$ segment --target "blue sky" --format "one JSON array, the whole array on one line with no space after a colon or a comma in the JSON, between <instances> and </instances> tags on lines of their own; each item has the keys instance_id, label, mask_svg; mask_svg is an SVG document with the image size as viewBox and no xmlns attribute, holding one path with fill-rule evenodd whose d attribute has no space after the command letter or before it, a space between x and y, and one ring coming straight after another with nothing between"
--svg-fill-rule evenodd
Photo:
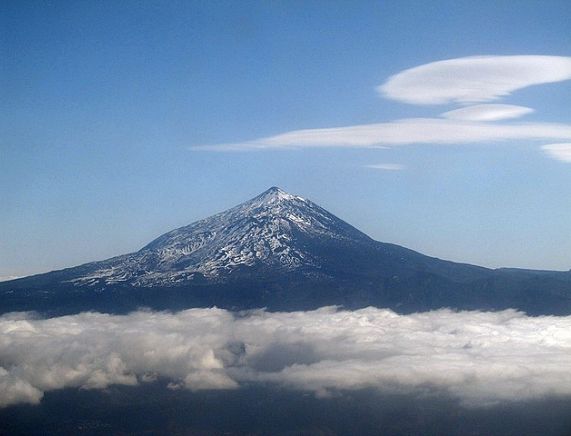
<instances>
[{"instance_id":1,"label":"blue sky","mask_svg":"<svg viewBox=\"0 0 571 436\"><path fill-rule=\"evenodd\" d=\"M571 269L571 119L570 110L571 3L564 1L495 1L265 2L111 2L4 2L0 14L0 114L0 276L32 274L134 251L163 232L235 205L274 185L313 200L378 240L400 244L439 257L484 265Z\"/></svg>"}]
</instances>

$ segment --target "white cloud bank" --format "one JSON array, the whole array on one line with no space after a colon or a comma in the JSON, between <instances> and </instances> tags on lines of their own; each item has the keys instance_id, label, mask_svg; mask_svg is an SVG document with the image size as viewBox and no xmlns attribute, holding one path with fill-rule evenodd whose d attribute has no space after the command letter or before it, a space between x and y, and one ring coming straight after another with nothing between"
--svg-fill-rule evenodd
<instances>
[{"instance_id":1,"label":"white cloud bank","mask_svg":"<svg viewBox=\"0 0 571 436\"><path fill-rule=\"evenodd\" d=\"M512 310L497 312L455 312L444 310L400 316L389 310L370 308L354 311L338 311L333 307L308 312L272 313L259 310L240 316L218 309L192 309L176 313L138 312L122 316L88 313L49 319L36 319L29 313L10 314L0 317L0 407L20 403L39 403L45 391L67 387L103 388L111 384L133 385L163 376L172 380L171 386L192 389L235 389L242 383L275 383L286 387L324 394L336 389L355 389L370 387L386 390L444 390L469 405L487 404L491 402L534 399L552 395L571 396L571 317L530 317Z\"/></svg>"},{"instance_id":2,"label":"white cloud bank","mask_svg":"<svg viewBox=\"0 0 571 436\"><path fill-rule=\"evenodd\" d=\"M522 106L501 104L483 104L479 105L474 105L446 112L441 115L445 118L467 121L496 121L508 119L518 118L534 112L534 110L530 108Z\"/></svg>"},{"instance_id":3,"label":"white cloud bank","mask_svg":"<svg viewBox=\"0 0 571 436\"><path fill-rule=\"evenodd\" d=\"M297 130L252 141L191 147L191 150L218 151L228 151L338 147L355 148L420 144L468 144L514 140L536 141L541 140L564 140L571 139L571 125L558 123L518 123L502 124L434 118L411 118L382 123L331 128Z\"/></svg>"},{"instance_id":4,"label":"white cloud bank","mask_svg":"<svg viewBox=\"0 0 571 436\"><path fill-rule=\"evenodd\" d=\"M510 95L513 91L534 85L558 82L571 79L571 57L551 56L520 55L518 56L474 56L433 62L402 71L392 76L382 85L377 88L378 92L386 98L412 104L434 104L457 103L461 104L492 101Z\"/></svg>"},{"instance_id":5,"label":"white cloud bank","mask_svg":"<svg viewBox=\"0 0 571 436\"><path fill-rule=\"evenodd\" d=\"M556 144L549 144L542 146L542 150L548 155L553 158L565 162L571 162L571 143L558 143Z\"/></svg>"}]
</instances>

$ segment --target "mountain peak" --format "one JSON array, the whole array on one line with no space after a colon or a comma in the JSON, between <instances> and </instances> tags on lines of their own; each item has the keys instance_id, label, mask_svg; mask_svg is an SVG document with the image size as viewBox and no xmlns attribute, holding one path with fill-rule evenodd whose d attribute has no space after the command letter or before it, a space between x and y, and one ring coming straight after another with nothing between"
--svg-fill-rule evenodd
<instances>
[{"instance_id":1,"label":"mountain peak","mask_svg":"<svg viewBox=\"0 0 571 436\"><path fill-rule=\"evenodd\" d=\"M286 193L282 189L276 186L272 186L263 193Z\"/></svg>"},{"instance_id":2,"label":"mountain peak","mask_svg":"<svg viewBox=\"0 0 571 436\"><path fill-rule=\"evenodd\" d=\"M251 200L261 200L265 202L272 202L297 199L299 200L303 200L302 198L288 193L277 186L273 186L268 189Z\"/></svg>"}]
</instances>

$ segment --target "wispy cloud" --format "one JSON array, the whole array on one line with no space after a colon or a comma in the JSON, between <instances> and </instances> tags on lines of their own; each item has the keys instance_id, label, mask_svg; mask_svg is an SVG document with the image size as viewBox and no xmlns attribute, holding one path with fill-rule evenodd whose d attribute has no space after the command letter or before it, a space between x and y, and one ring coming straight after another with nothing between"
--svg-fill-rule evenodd
<instances>
[{"instance_id":1,"label":"wispy cloud","mask_svg":"<svg viewBox=\"0 0 571 436\"><path fill-rule=\"evenodd\" d=\"M407 69L392 76L382 85L376 89L383 97L407 103L424 105L431 104L458 103L462 104L480 102L493 101L506 96L519 89L534 85L557 82L571 79L571 57L549 56L480 56L459 58L434 62Z\"/></svg>"},{"instance_id":2,"label":"wispy cloud","mask_svg":"<svg viewBox=\"0 0 571 436\"><path fill-rule=\"evenodd\" d=\"M399 315L389 310L370 308L354 311L338 311L334 307L305 312L273 313L259 310L238 316L222 309L191 309L176 313L156 312L136 312L122 316L88 313L49 319L37 319L31 314L10 314L0 317L0 406L22 403L39 403L45 391L70 387L100 389L113 384L134 385L161 377L172 380L170 386L191 389L237 389L244 383L274 383L287 387L323 394L333 390L358 389L368 387L384 390L426 391L427 387L446 392L472 406L500 401L519 401L553 395L571 395L571 317L530 317L512 310L497 312L456 312L444 310L406 315Z\"/></svg>"},{"instance_id":3,"label":"wispy cloud","mask_svg":"<svg viewBox=\"0 0 571 436\"><path fill-rule=\"evenodd\" d=\"M232 151L338 147L353 148L383 148L413 144L473 144L486 142L491 143L505 141L566 141L571 139L571 124L532 122L525 123L497 122L520 117L535 111L530 107L502 104L478 104L442 113L440 118L409 118L371 124L297 130L257 139L212 145L201 145L190 147L194 151ZM516 90L534 85L571 79L571 57L551 56L482 56L452 59L426 64L397 73L377 89L384 97L413 104L473 103L496 100ZM558 150L559 156L564 152Z\"/></svg>"},{"instance_id":4,"label":"wispy cloud","mask_svg":"<svg viewBox=\"0 0 571 436\"><path fill-rule=\"evenodd\" d=\"M357 148L381 146L395 146L413 144L467 144L513 140L525 140L529 141L544 140L564 140L571 139L571 125L552 123L532 123L502 124L466 121L454 119L424 118L411 118L382 123L331 128L297 130L255 140L243 142L191 147L192 150L221 151L262 150L286 148L309 148L348 147Z\"/></svg>"},{"instance_id":5,"label":"wispy cloud","mask_svg":"<svg viewBox=\"0 0 571 436\"><path fill-rule=\"evenodd\" d=\"M558 143L556 144L550 144L542 146L542 150L548 155L553 158L565 162L571 162L571 143Z\"/></svg>"},{"instance_id":6,"label":"wispy cloud","mask_svg":"<svg viewBox=\"0 0 571 436\"><path fill-rule=\"evenodd\" d=\"M379 164L375 164L365 165L366 168L368 168L387 171L397 171L402 170L406 168L405 166L401 164L391 163L377 163Z\"/></svg>"},{"instance_id":7,"label":"wispy cloud","mask_svg":"<svg viewBox=\"0 0 571 436\"><path fill-rule=\"evenodd\" d=\"M496 121L508 119L518 118L534 112L534 110L530 108L522 106L501 104L483 104L465 107L443 113L441 116L445 118L467 121Z\"/></svg>"}]
</instances>

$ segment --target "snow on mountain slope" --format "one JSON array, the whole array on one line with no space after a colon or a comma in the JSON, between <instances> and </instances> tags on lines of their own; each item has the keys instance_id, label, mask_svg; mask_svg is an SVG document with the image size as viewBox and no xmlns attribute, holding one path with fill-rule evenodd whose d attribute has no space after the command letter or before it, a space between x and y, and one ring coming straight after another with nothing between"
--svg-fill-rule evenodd
<instances>
[{"instance_id":1,"label":"snow on mountain slope","mask_svg":"<svg viewBox=\"0 0 571 436\"><path fill-rule=\"evenodd\" d=\"M270 268L276 271L291 271L303 268L320 269L320 258L311 251L311 241L325 240L368 244L372 241L369 237L310 201L287 193L277 187L273 187L258 196L229 210L167 233L154 240L138 252L91 264L88 273L70 280L73 284L82 285L128 283L135 286L160 286L177 284L200 277L216 280L244 267L259 268Z\"/></svg>"}]
</instances>

